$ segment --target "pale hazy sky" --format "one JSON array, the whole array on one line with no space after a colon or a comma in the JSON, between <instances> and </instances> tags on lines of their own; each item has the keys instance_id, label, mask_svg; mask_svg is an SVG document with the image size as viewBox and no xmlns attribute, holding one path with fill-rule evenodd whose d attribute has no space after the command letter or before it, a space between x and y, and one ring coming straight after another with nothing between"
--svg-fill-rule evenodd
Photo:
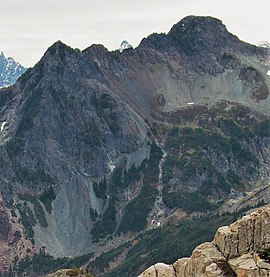
<instances>
[{"instance_id":1,"label":"pale hazy sky","mask_svg":"<svg viewBox=\"0 0 270 277\"><path fill-rule=\"evenodd\" d=\"M7 56L11 56L25 66L32 66L39 60L50 45L59 40L74 48L84 49L94 43L100 43L111 50L118 48L122 40L127 40L136 47L143 38L154 32L168 32L173 25L187 15L208 15L216 17L222 20L229 30L241 39L256 45L259 41L270 41L270 0L264 0L146 0L136 0L132 1L124 0L8 0L0 0L0 48Z\"/></svg>"}]
</instances>

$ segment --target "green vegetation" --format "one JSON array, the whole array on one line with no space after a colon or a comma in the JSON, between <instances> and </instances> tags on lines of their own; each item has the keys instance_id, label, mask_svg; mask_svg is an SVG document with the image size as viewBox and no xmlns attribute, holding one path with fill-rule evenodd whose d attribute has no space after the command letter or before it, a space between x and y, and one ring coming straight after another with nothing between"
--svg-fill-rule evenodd
<instances>
[{"instance_id":1,"label":"green vegetation","mask_svg":"<svg viewBox=\"0 0 270 277\"><path fill-rule=\"evenodd\" d=\"M55 200L56 196L55 194L52 186L50 186L47 191L46 189L39 197L39 200L43 203L48 213L51 213L52 209L52 201Z\"/></svg>"},{"instance_id":2,"label":"green vegetation","mask_svg":"<svg viewBox=\"0 0 270 277\"><path fill-rule=\"evenodd\" d=\"M179 221L173 218L162 227L150 230L141 234L134 239L133 247L129 248L126 258L119 266L108 273L105 273L100 276L105 277L123 277L136 276L148 267L158 262L164 262L170 264L176 261L178 258L190 256L194 248L201 243L207 241L211 241L216 230L221 226L230 224L234 221L241 215L242 211L236 214L225 214L221 215L215 214L198 218L194 218L187 220L181 220ZM91 267L92 272L95 267Z\"/></svg>"},{"instance_id":3,"label":"green vegetation","mask_svg":"<svg viewBox=\"0 0 270 277\"><path fill-rule=\"evenodd\" d=\"M89 146L94 147L99 147L101 142L100 143L101 136L100 131L98 125L94 122L89 122L85 131L83 132L82 136L83 141Z\"/></svg>"},{"instance_id":4,"label":"green vegetation","mask_svg":"<svg viewBox=\"0 0 270 277\"><path fill-rule=\"evenodd\" d=\"M106 195L107 189L107 182L105 178L103 180L98 183L94 182L93 185L93 187L96 197L100 198L104 200L107 198L107 193Z\"/></svg>"},{"instance_id":5,"label":"green vegetation","mask_svg":"<svg viewBox=\"0 0 270 277\"><path fill-rule=\"evenodd\" d=\"M125 187L125 185L123 181L123 168L121 167L117 167L113 172L110 182L110 191L109 189L110 194L117 194L118 189L121 188Z\"/></svg>"},{"instance_id":6,"label":"green vegetation","mask_svg":"<svg viewBox=\"0 0 270 277\"><path fill-rule=\"evenodd\" d=\"M90 216L92 221L95 222L97 220L98 216L98 215L97 211L91 208L90 209Z\"/></svg>"},{"instance_id":7,"label":"green vegetation","mask_svg":"<svg viewBox=\"0 0 270 277\"><path fill-rule=\"evenodd\" d=\"M26 168L21 168L21 175L20 175L22 180L35 182L39 181L45 183L53 184L54 183L54 179L53 178L50 174L45 171L44 167L39 164L36 168L36 170L35 171L31 171Z\"/></svg>"},{"instance_id":8,"label":"green vegetation","mask_svg":"<svg viewBox=\"0 0 270 277\"><path fill-rule=\"evenodd\" d=\"M116 109L115 102L113 99L110 95L106 93L99 95L95 93L94 93L92 97L92 102L93 104L96 108L97 113L99 117L104 119L112 133L115 134L120 130L120 126L118 123L119 119L116 112L114 110L115 107Z\"/></svg>"},{"instance_id":9,"label":"green vegetation","mask_svg":"<svg viewBox=\"0 0 270 277\"><path fill-rule=\"evenodd\" d=\"M20 214L20 218L21 222L25 229L26 235L26 236L34 242L33 237L34 234L33 229L33 225L34 227L37 223L37 219L41 226L45 227L49 226L48 225L44 211L40 203L36 197L29 195L20 195L20 199L25 201L23 204L20 203L15 206L18 210ZM28 205L26 201L31 202L33 204L34 210L34 214ZM16 215L14 210L14 215Z\"/></svg>"},{"instance_id":10,"label":"green vegetation","mask_svg":"<svg viewBox=\"0 0 270 277\"><path fill-rule=\"evenodd\" d=\"M32 128L34 124L34 119L40 108L42 97L42 93L41 89L37 88L33 89L24 106L24 108L22 112L22 117L19 124L16 132L16 136L19 137L23 137L24 133Z\"/></svg>"},{"instance_id":11,"label":"green vegetation","mask_svg":"<svg viewBox=\"0 0 270 277\"><path fill-rule=\"evenodd\" d=\"M213 210L218 206L214 204L213 204L208 201L207 201L206 197L200 194L200 192L185 192L181 193L179 192L175 192L169 193L168 188L164 188L163 191L163 200L166 206L170 208L176 208L174 207L180 208L184 210L189 213L191 213L195 211L206 212Z\"/></svg>"},{"instance_id":12,"label":"green vegetation","mask_svg":"<svg viewBox=\"0 0 270 277\"><path fill-rule=\"evenodd\" d=\"M28 256L22 261L17 264L17 269L13 268L18 274L18 276L30 276L30 272L32 277L33 275L37 276L47 274L55 271L62 268L77 268L85 264L93 255L92 253L74 258L58 258L56 259L52 256L48 255L44 253L40 253L35 255L31 258Z\"/></svg>"},{"instance_id":13,"label":"green vegetation","mask_svg":"<svg viewBox=\"0 0 270 277\"><path fill-rule=\"evenodd\" d=\"M123 189L129 186L132 182L140 180L142 176L141 176L145 170L145 166L147 162L146 160L145 160L140 167L136 167L134 164L127 172L125 168L119 167L115 169L112 175L110 182L110 193L116 196L119 189Z\"/></svg>"},{"instance_id":14,"label":"green vegetation","mask_svg":"<svg viewBox=\"0 0 270 277\"><path fill-rule=\"evenodd\" d=\"M270 137L270 119L267 119L263 120L256 125L255 132L257 136L264 137Z\"/></svg>"},{"instance_id":15,"label":"green vegetation","mask_svg":"<svg viewBox=\"0 0 270 277\"><path fill-rule=\"evenodd\" d=\"M151 146L150 153L150 157L144 169L144 183L149 183L158 182L159 168L158 169L159 162L162 156L162 152L160 148L154 143L152 143Z\"/></svg>"},{"instance_id":16,"label":"green vegetation","mask_svg":"<svg viewBox=\"0 0 270 277\"><path fill-rule=\"evenodd\" d=\"M119 232L136 231L140 231L146 227L147 221L146 219L151 207L154 203L157 194L157 190L152 186L148 184L144 184L139 195L129 202L125 208L124 214L123 218L119 227Z\"/></svg>"},{"instance_id":17,"label":"green vegetation","mask_svg":"<svg viewBox=\"0 0 270 277\"><path fill-rule=\"evenodd\" d=\"M106 94L97 95L95 92L92 97L92 101L95 107L99 110L112 109L114 104L113 100L110 95Z\"/></svg>"},{"instance_id":18,"label":"green vegetation","mask_svg":"<svg viewBox=\"0 0 270 277\"><path fill-rule=\"evenodd\" d=\"M22 224L24 227L26 234L26 236L34 242L33 239L34 234L33 229L32 227L37 223L36 219L33 213L29 207L27 207L27 204L21 205L23 204L17 204L16 208L17 208L20 214L20 220Z\"/></svg>"},{"instance_id":19,"label":"green vegetation","mask_svg":"<svg viewBox=\"0 0 270 277\"><path fill-rule=\"evenodd\" d=\"M192 115L189 119L182 120L186 116L179 111L180 122L187 121L191 123L186 126L179 126L171 128L168 132L165 144L168 155L163 165L163 199L165 204L171 208L181 208L188 212L197 211L204 211L213 209L217 206L211 202L211 194L216 199L218 195L222 198L230 192L231 188L241 191L245 191L249 185L249 182L254 182L254 176L258 176L259 161L252 148L249 144L251 139L255 139L256 134L261 136L268 136L270 132L270 122L263 120L258 125L255 121L245 120L248 110L239 108L237 109L238 115L237 120L231 115L227 114L228 117L221 117L221 112L225 113L222 103L210 111L198 106L187 110L187 113ZM236 167L225 170L221 166L222 163L227 166L233 163ZM195 192L188 189L196 184ZM169 181L176 178L177 183ZM220 165L216 164L220 161Z\"/></svg>"},{"instance_id":20,"label":"green vegetation","mask_svg":"<svg viewBox=\"0 0 270 277\"><path fill-rule=\"evenodd\" d=\"M108 199L107 198L107 189L110 196L108 206L101 219L98 219L96 211L90 210L90 215L92 220L95 221L94 227L92 228L91 233L96 240L103 238L110 234L114 232L117 225L116 218L115 200L117 199L118 189L122 188L124 184L123 181L123 169L120 167L115 169L111 178L108 185L105 177L99 184L95 182L93 186L96 196L104 200Z\"/></svg>"},{"instance_id":21,"label":"green vegetation","mask_svg":"<svg viewBox=\"0 0 270 277\"><path fill-rule=\"evenodd\" d=\"M14 156L14 155L16 151L21 151L16 148L19 145L15 144L11 141L7 143L7 150L9 154L10 157L15 159L13 159L13 167L15 171L16 175L20 181L29 183L31 182L35 183L39 181L40 182L48 184L54 184L55 180L53 176L48 172L45 169L41 164L41 162L38 162L36 167L31 170L27 167L23 166L18 162L16 160L16 156Z\"/></svg>"},{"instance_id":22,"label":"green vegetation","mask_svg":"<svg viewBox=\"0 0 270 277\"><path fill-rule=\"evenodd\" d=\"M31 195L26 195L20 195L20 199L23 200L30 202L34 205L34 210L35 216L39 223L42 227L47 227L48 225L46 218L45 213L39 201L36 197Z\"/></svg>"},{"instance_id":23,"label":"green vegetation","mask_svg":"<svg viewBox=\"0 0 270 277\"><path fill-rule=\"evenodd\" d=\"M23 151L25 142L24 136L25 132L29 131L34 125L34 120L40 108L41 103L42 99L42 91L41 89L37 87L32 87L34 88L28 88L32 90L26 101L23 107L22 114L22 116L20 120L16 131L16 135L15 138L10 141L7 145L7 150L10 156L15 156L21 152Z\"/></svg>"},{"instance_id":24,"label":"green vegetation","mask_svg":"<svg viewBox=\"0 0 270 277\"><path fill-rule=\"evenodd\" d=\"M125 170L123 174L123 182L125 187L126 187L136 180L140 180L142 171L142 167L137 167L134 165L132 165L130 169L127 171Z\"/></svg>"},{"instance_id":25,"label":"green vegetation","mask_svg":"<svg viewBox=\"0 0 270 277\"><path fill-rule=\"evenodd\" d=\"M118 256L122 254L123 251L127 249L131 246L131 242L126 242L124 243L118 247L102 254L96 258L95 259L95 260L91 262L88 268L91 272L93 268L94 269L99 271L103 271L108 267L110 262L114 261Z\"/></svg>"},{"instance_id":26,"label":"green vegetation","mask_svg":"<svg viewBox=\"0 0 270 277\"><path fill-rule=\"evenodd\" d=\"M95 223L93 228L91 231L92 236L93 234L94 239L104 238L107 235L113 233L115 229L117 224L116 221L116 213L114 201L115 200L111 199L110 198L108 207L104 213L101 220Z\"/></svg>"},{"instance_id":27,"label":"green vegetation","mask_svg":"<svg viewBox=\"0 0 270 277\"><path fill-rule=\"evenodd\" d=\"M7 101L11 98L11 92L6 90L4 90L2 89L0 93L0 107L5 105Z\"/></svg>"},{"instance_id":28,"label":"green vegetation","mask_svg":"<svg viewBox=\"0 0 270 277\"><path fill-rule=\"evenodd\" d=\"M173 128L168 135L166 142L166 147L170 149L181 149L184 151L191 149L198 150L202 149L206 150L211 147L220 154L224 153L228 153L230 150L230 142L228 139L218 132L204 129L197 127L198 128L184 127L182 128Z\"/></svg>"},{"instance_id":29,"label":"green vegetation","mask_svg":"<svg viewBox=\"0 0 270 277\"><path fill-rule=\"evenodd\" d=\"M147 223L147 215L155 201L157 194L157 190L155 184L158 180L159 169L158 168L159 162L162 156L162 152L158 146L152 142L150 152L150 158L144 161L139 168L132 167L124 176L127 185L131 180L139 179L143 175L143 186L139 195L129 202L125 208L123 217L118 230L120 232L135 231L139 231L145 228Z\"/></svg>"},{"instance_id":30,"label":"green vegetation","mask_svg":"<svg viewBox=\"0 0 270 277\"><path fill-rule=\"evenodd\" d=\"M232 137L238 138L240 139L249 138L251 137L251 133L249 129L240 127L233 119L222 119L220 122L220 128L226 136L227 135L228 135Z\"/></svg>"},{"instance_id":31,"label":"green vegetation","mask_svg":"<svg viewBox=\"0 0 270 277\"><path fill-rule=\"evenodd\" d=\"M13 157L17 155L23 150L24 146L24 139L22 138L16 137L6 143L6 148L8 153L10 157Z\"/></svg>"},{"instance_id":32,"label":"green vegetation","mask_svg":"<svg viewBox=\"0 0 270 277\"><path fill-rule=\"evenodd\" d=\"M94 182L93 186L96 196L104 200L107 199L107 185L108 187L108 193L110 196L109 205L102 217L102 219L98 220L94 212L96 211L90 211L91 218L95 223L93 228L91 231L95 239L103 238L115 231L121 232L136 231L142 230L147 225L147 215L151 208L155 200L157 194L157 190L154 185L158 180L159 169L158 168L159 162L162 156L162 152L157 145L153 143L151 146L150 155L149 159L143 161L139 168L133 165L129 170L127 170L121 166L115 169L108 184L105 179L98 184ZM118 230L115 229L117 225L116 218L115 202L117 199L119 192L129 186L133 182L143 180L143 186L139 195L129 202L125 208L123 217Z\"/></svg>"},{"instance_id":33,"label":"green vegetation","mask_svg":"<svg viewBox=\"0 0 270 277\"><path fill-rule=\"evenodd\" d=\"M120 132L120 125L118 123L119 118L118 117L116 112L111 111L108 115L106 114L105 113L104 118L111 132L114 134L118 133L119 130Z\"/></svg>"}]
</instances>

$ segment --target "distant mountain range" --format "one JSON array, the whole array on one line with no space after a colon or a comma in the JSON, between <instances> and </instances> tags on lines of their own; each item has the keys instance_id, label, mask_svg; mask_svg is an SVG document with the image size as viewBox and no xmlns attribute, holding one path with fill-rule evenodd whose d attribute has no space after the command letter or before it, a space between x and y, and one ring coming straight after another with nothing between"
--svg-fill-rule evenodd
<instances>
[{"instance_id":1,"label":"distant mountain range","mask_svg":"<svg viewBox=\"0 0 270 277\"><path fill-rule=\"evenodd\" d=\"M0 88L2 87L6 87L15 83L17 80L27 69L21 65L12 58L10 57L6 58L3 52L1 50L0 55Z\"/></svg>"}]
</instances>

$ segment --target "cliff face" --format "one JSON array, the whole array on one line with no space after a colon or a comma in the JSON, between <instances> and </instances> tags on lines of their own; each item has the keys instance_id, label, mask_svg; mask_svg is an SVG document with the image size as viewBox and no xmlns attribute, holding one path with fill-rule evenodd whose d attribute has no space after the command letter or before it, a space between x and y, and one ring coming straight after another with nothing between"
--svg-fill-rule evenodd
<instances>
[{"instance_id":1,"label":"cliff face","mask_svg":"<svg viewBox=\"0 0 270 277\"><path fill-rule=\"evenodd\" d=\"M16 84L0 91L0 189L7 208L19 217L27 237L39 247L45 246L46 252L56 256L76 256L94 251L109 239L118 240L117 235L135 234L150 227L159 227L168 217L179 209L188 213L213 211L219 209L223 203L223 210L228 209L227 200L234 200L253 188L268 185L270 161L269 157L270 149L269 97L270 79L267 74L269 66L269 50L244 43L228 32L221 21L208 17L196 17L190 16L175 25L167 35L154 34L144 39L136 49L110 52L101 45L93 45L83 51L71 48L58 41L50 47L40 61L19 78ZM5 238L8 230L1 230ZM259 200L268 201L266 197ZM254 205L258 204L255 198Z\"/></svg>"},{"instance_id":2,"label":"cliff face","mask_svg":"<svg viewBox=\"0 0 270 277\"><path fill-rule=\"evenodd\" d=\"M249 277L254 276L269 276L270 272L269 255L269 245L270 233L269 229L270 219L270 207L259 209L249 215L244 216L239 220L229 226L225 226L218 229L213 241L202 244L195 248L190 258L183 258L176 261L173 265L157 264L151 267L141 274L139 277L179 276L184 277L196 277L237 276Z\"/></svg>"}]
</instances>

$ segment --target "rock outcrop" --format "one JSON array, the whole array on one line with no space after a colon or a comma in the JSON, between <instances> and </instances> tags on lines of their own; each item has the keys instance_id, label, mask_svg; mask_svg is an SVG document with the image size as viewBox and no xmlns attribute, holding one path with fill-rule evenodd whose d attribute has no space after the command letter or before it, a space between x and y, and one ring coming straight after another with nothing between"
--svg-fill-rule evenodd
<instances>
[{"instance_id":1,"label":"rock outcrop","mask_svg":"<svg viewBox=\"0 0 270 277\"><path fill-rule=\"evenodd\" d=\"M152 266L142 273L139 277L159 277L163 276L170 277L227 277L231 276L246 277L265 277L270 275L269 251L270 233L270 208L266 207L257 210L250 214L243 217L229 226L225 226L218 229L213 241L204 243L195 248L190 258L183 258L178 260L172 265L168 265L159 263Z\"/></svg>"},{"instance_id":2,"label":"rock outcrop","mask_svg":"<svg viewBox=\"0 0 270 277\"><path fill-rule=\"evenodd\" d=\"M94 276L90 273L86 273L82 271L79 269L60 269L54 273L44 276L47 277L72 277L70 276L77 277L92 277Z\"/></svg>"}]
</instances>

